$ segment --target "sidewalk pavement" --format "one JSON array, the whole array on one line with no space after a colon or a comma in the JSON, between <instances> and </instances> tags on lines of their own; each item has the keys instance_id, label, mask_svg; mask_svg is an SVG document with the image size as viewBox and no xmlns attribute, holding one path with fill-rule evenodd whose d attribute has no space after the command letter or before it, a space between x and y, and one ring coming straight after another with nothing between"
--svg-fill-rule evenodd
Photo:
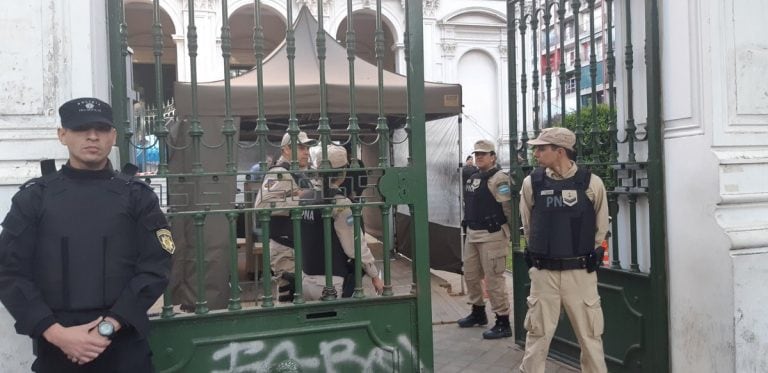
<instances>
[{"instance_id":1,"label":"sidewalk pavement","mask_svg":"<svg viewBox=\"0 0 768 373\"><path fill-rule=\"evenodd\" d=\"M485 328L478 327L466 328L460 328L454 324L433 325L434 351L434 363L435 373L502 373L517 372L523 356L523 350L515 344L513 338L509 338L497 340L484 340L481 335ZM554 360L549 359L546 365L545 373L574 373L579 371Z\"/></svg>"},{"instance_id":2,"label":"sidewalk pavement","mask_svg":"<svg viewBox=\"0 0 768 373\"><path fill-rule=\"evenodd\" d=\"M483 340L482 332L493 325L495 318L488 308L489 324L483 327L460 328L453 320L467 315L470 311L470 307L466 302L466 296L457 294L461 291L461 276L453 273L438 271L433 271L433 276L445 282L436 287L433 285L433 307L437 306L435 302L435 292L448 292L451 296L453 304L467 314L459 314L449 311L440 312L441 315L449 315L433 322L434 368L436 373L502 373L517 372L523 356L523 349L515 344L513 338L494 340ZM545 373L574 373L580 370L548 358ZM511 276L508 276L507 282L511 300Z\"/></svg>"}]
</instances>

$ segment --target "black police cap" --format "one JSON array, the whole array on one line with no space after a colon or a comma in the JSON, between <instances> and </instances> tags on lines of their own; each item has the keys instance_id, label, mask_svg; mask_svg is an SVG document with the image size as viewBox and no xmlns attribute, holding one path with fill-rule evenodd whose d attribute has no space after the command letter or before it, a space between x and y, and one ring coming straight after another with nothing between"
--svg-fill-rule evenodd
<instances>
[{"instance_id":1,"label":"black police cap","mask_svg":"<svg viewBox=\"0 0 768 373\"><path fill-rule=\"evenodd\" d=\"M61 120L61 124L63 128L74 129L87 124L106 124L114 127L113 122L112 109L110 105L96 98L86 97L73 99L60 106L59 113Z\"/></svg>"}]
</instances>

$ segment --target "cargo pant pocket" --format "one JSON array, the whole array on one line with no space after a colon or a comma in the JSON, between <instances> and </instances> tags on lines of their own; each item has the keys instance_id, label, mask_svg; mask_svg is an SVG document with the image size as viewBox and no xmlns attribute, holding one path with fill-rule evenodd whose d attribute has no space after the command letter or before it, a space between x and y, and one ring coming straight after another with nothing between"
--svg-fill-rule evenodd
<instances>
[{"instance_id":1,"label":"cargo pant pocket","mask_svg":"<svg viewBox=\"0 0 768 373\"><path fill-rule=\"evenodd\" d=\"M498 275L502 274L506 271L507 257L507 251L506 247L501 247L495 249L489 253L489 261L491 265L491 270L493 274Z\"/></svg>"},{"instance_id":2,"label":"cargo pant pocket","mask_svg":"<svg viewBox=\"0 0 768 373\"><path fill-rule=\"evenodd\" d=\"M591 299L587 299L584 301L586 309L586 314L588 319L589 325L589 331L592 337L598 337L603 335L604 329L604 318L601 306L600 298L599 296Z\"/></svg>"},{"instance_id":3,"label":"cargo pant pocket","mask_svg":"<svg viewBox=\"0 0 768 373\"><path fill-rule=\"evenodd\" d=\"M544 336L544 329L541 305L538 298L531 296L527 297L527 298L527 303L528 309L525 317L524 324L525 329L533 336Z\"/></svg>"}]
</instances>

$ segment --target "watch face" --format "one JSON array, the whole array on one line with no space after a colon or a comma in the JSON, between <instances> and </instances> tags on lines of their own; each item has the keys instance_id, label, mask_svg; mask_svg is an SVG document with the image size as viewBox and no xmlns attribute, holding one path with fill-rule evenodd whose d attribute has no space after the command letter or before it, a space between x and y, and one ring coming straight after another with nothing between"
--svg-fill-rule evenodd
<instances>
[{"instance_id":1,"label":"watch face","mask_svg":"<svg viewBox=\"0 0 768 373\"><path fill-rule=\"evenodd\" d=\"M114 328L113 324L107 321L103 321L99 323L98 327L98 331L100 335L105 336L110 336L114 333Z\"/></svg>"}]
</instances>

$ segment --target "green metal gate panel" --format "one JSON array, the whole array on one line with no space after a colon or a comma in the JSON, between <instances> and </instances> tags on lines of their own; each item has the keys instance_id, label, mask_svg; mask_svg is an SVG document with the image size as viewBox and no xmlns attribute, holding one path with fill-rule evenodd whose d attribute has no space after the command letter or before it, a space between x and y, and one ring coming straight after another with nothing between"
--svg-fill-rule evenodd
<instances>
[{"instance_id":1,"label":"green metal gate panel","mask_svg":"<svg viewBox=\"0 0 768 373\"><path fill-rule=\"evenodd\" d=\"M511 175L517 182L517 195L524 176L536 166L529 152L528 140L537 136L543 127L567 126L577 134L578 164L589 168L604 180L608 192L612 236L606 240L611 261L598 271L598 286L605 319L604 346L609 372L669 372L667 283L666 276L666 244L664 228L663 169L660 95L658 2L653 0L644 1L644 14L632 14L632 1L596 0L514 0L507 3L509 63L510 133ZM523 347L525 341L524 319L527 309L526 299L531 288L519 233L513 240L514 311L515 341ZM562 313L550 350L550 356L579 366L580 348L566 316ZM633 33L645 36L645 56L639 58L634 54ZM639 118L643 112L636 103L644 101L647 118ZM621 79L617 79L617 56L621 61ZM622 54L617 53L616 44L623 45ZM638 82L636 76L645 76L645 81ZM645 120L644 125L637 125L635 120Z\"/></svg>"},{"instance_id":2,"label":"green metal gate panel","mask_svg":"<svg viewBox=\"0 0 768 373\"><path fill-rule=\"evenodd\" d=\"M153 333L174 338L153 338L152 345L157 370L168 372L419 372L419 364L415 341L411 338L416 334L416 303L411 297L381 300L369 300L358 302L340 302L336 304L319 306L305 305L288 308L275 308L267 310L250 310L198 317L183 317L171 320L158 320L153 326Z\"/></svg>"},{"instance_id":3,"label":"green metal gate panel","mask_svg":"<svg viewBox=\"0 0 768 373\"><path fill-rule=\"evenodd\" d=\"M186 1L186 44L191 72L190 93L191 111L179 119L166 112L163 90L163 32L159 0L152 1L152 31L156 89L153 114L144 122L132 120L132 101L128 96L127 65L129 43L124 0L108 0L112 97L122 161L131 160L135 149L158 151L156 170L143 176L158 192L175 235L185 237L175 256L182 255L193 299L186 304L186 313L174 306L174 294L167 290L160 314L152 319L153 330L150 341L157 370L164 372L254 371L259 372L429 372L433 368L429 263L428 259L423 51L421 2L406 3L405 55L407 70L407 111L400 114L409 145L408 164L395 167L390 158L391 138L395 129L384 109L383 53L384 45L380 0L376 1L376 26L375 39L378 74L378 115L373 122L361 123L355 107L355 41L352 1L348 1L346 46L349 63L349 110L344 124L329 118L325 76L325 57L327 40L323 26L323 2L317 2L318 29L316 43L320 82L316 116L309 119L297 117L295 85L296 70L293 1L287 1L286 61L289 71L289 115L280 117L265 111L263 79L265 52L260 0L254 1L253 51L259 91L252 105L259 108L255 128L246 129L232 111L231 52L228 0L214 2L221 6L221 45L225 99L219 117L200 116L197 71L198 39L194 0ZM390 270L391 226L383 223L381 272L385 286L382 295L364 295L361 272L361 234L355 234L355 290L352 298L335 298L328 292L321 301L307 302L301 295L301 257L305 248L314 243L300 242L300 219L304 209L318 209L324 212L326 287L332 289L330 270L330 212L337 204L303 205L299 207L253 207L253 191L242 202L233 197L236 185L250 191L257 182L250 173L237 170L237 156L239 148L256 148L261 171L267 169L266 152L284 132L290 134L293 160L285 176L300 169L296 160L299 131L307 131L320 140L324 160L314 172L321 176L335 172L328 161L326 145L335 140L350 144L350 172L362 172L377 181L368 184L376 195L356 198L350 206L354 231L360 232L363 208L378 210L385 223L398 205L408 205L413 221L413 282L406 293L394 293ZM297 297L290 303L279 303L273 291L269 260L262 260L261 268L252 268L247 282L240 278L237 229L238 219L261 222L263 258L270 258L269 223L273 210L288 211L295 235ZM361 167L358 145L378 145L378 163ZM244 146L238 138L244 130L256 140ZM152 133L155 142L147 144L133 135ZM185 157L183 163L169 158L171 154ZM211 295L212 280L219 291ZM246 251L254 242L246 237Z\"/></svg>"}]
</instances>

